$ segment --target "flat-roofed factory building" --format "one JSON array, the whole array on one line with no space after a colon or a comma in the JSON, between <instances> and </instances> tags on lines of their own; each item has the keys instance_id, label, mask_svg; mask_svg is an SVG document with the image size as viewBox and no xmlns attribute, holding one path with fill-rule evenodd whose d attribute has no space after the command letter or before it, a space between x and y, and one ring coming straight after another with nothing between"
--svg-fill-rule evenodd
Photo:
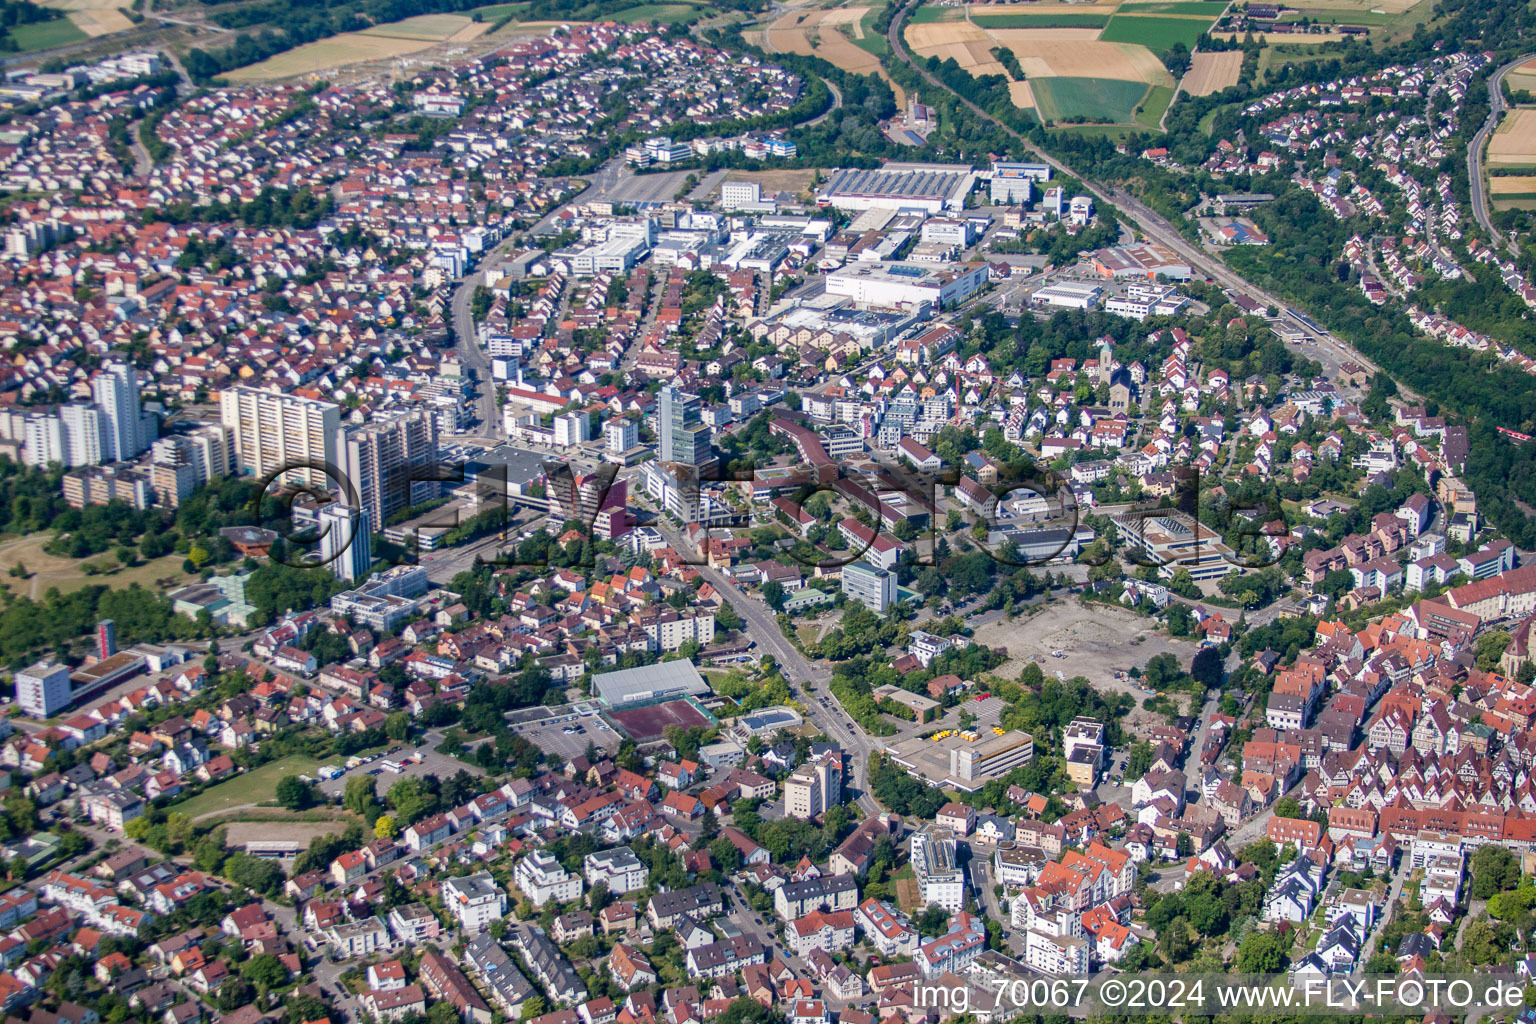
<instances>
[{"instance_id":1,"label":"flat-roofed factory building","mask_svg":"<svg viewBox=\"0 0 1536 1024\"><path fill-rule=\"evenodd\" d=\"M974 185L976 174L966 165L913 163L889 163L878 169L846 169L837 171L817 197L818 205L857 211L878 208L921 210L931 215L947 210L963 210L965 197Z\"/></svg>"}]
</instances>

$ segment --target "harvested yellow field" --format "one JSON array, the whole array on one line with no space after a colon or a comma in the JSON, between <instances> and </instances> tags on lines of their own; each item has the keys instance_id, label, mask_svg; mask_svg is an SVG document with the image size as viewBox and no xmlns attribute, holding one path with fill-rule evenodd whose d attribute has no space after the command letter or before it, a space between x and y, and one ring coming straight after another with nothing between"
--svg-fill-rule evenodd
<instances>
[{"instance_id":1,"label":"harvested yellow field","mask_svg":"<svg viewBox=\"0 0 1536 1024\"><path fill-rule=\"evenodd\" d=\"M985 30L971 22L912 24L906 28L906 39L914 52L924 57L936 56L941 60L952 58L972 75L1007 74L1004 68L989 52L995 45L1012 50L1027 78L1060 77L1104 78L1173 86L1172 80L1160 60L1142 45L1100 41L1098 28L1004 28Z\"/></svg>"},{"instance_id":2,"label":"harvested yellow field","mask_svg":"<svg viewBox=\"0 0 1536 1024\"><path fill-rule=\"evenodd\" d=\"M1489 142L1488 158L1490 166L1515 166L1536 163L1536 109L1516 108L1508 112Z\"/></svg>"},{"instance_id":3,"label":"harvested yellow field","mask_svg":"<svg viewBox=\"0 0 1536 1024\"><path fill-rule=\"evenodd\" d=\"M1192 55L1191 67L1182 80L1182 91L1191 96L1205 96L1238 84L1243 56L1242 50L1216 52L1197 52Z\"/></svg>"},{"instance_id":4,"label":"harvested yellow field","mask_svg":"<svg viewBox=\"0 0 1536 1024\"><path fill-rule=\"evenodd\" d=\"M1536 62L1531 62L1510 73L1504 78L1512 92L1527 92L1536 93Z\"/></svg>"},{"instance_id":5,"label":"harvested yellow field","mask_svg":"<svg viewBox=\"0 0 1536 1024\"><path fill-rule=\"evenodd\" d=\"M1526 195L1536 194L1536 176L1523 175L1521 176L1495 176L1490 179L1491 192L1494 196L1515 194Z\"/></svg>"},{"instance_id":6,"label":"harvested yellow field","mask_svg":"<svg viewBox=\"0 0 1536 1024\"><path fill-rule=\"evenodd\" d=\"M824 23L817 36L815 55L825 59L844 70L863 75L876 75L886 82L892 89L897 107L903 111L906 106L906 96L902 87L892 80L874 55L856 45L845 33L858 24L841 28L826 27Z\"/></svg>"},{"instance_id":7,"label":"harvested yellow field","mask_svg":"<svg viewBox=\"0 0 1536 1024\"><path fill-rule=\"evenodd\" d=\"M905 30L907 42L914 52L924 57L937 56L940 61L953 59L965 70L975 76L997 74L1006 76L1006 69L988 52L998 44L987 32L969 22L944 22L908 25Z\"/></svg>"},{"instance_id":8,"label":"harvested yellow field","mask_svg":"<svg viewBox=\"0 0 1536 1024\"><path fill-rule=\"evenodd\" d=\"M1010 13L1023 13L1031 15L1059 15L1063 14L1112 15L1122 7L1118 0L1105 3L1052 3L1048 2L1032 3L1019 7L1008 5L972 5L967 8L967 16L976 14L997 16Z\"/></svg>"},{"instance_id":9,"label":"harvested yellow field","mask_svg":"<svg viewBox=\"0 0 1536 1024\"><path fill-rule=\"evenodd\" d=\"M98 37L133 28L133 23L120 8L130 6L125 0L40 0L40 6L65 11L67 19L84 34L91 37Z\"/></svg>"},{"instance_id":10,"label":"harvested yellow field","mask_svg":"<svg viewBox=\"0 0 1536 1024\"><path fill-rule=\"evenodd\" d=\"M807 31L800 24L810 16L802 13L790 12L773 22L766 31L766 48L770 53L781 52L810 56L815 52Z\"/></svg>"},{"instance_id":11,"label":"harvested yellow field","mask_svg":"<svg viewBox=\"0 0 1536 1024\"><path fill-rule=\"evenodd\" d=\"M1010 98L1015 106L1022 109L1033 108L1035 104L1031 84L1027 81L1009 83Z\"/></svg>"},{"instance_id":12,"label":"harvested yellow field","mask_svg":"<svg viewBox=\"0 0 1536 1024\"><path fill-rule=\"evenodd\" d=\"M988 37L987 33L977 25L969 22L936 22L932 23L908 24L905 29L905 38L909 45L915 49L921 50L927 48L976 41L986 41Z\"/></svg>"},{"instance_id":13,"label":"harvested yellow field","mask_svg":"<svg viewBox=\"0 0 1536 1024\"><path fill-rule=\"evenodd\" d=\"M301 46L258 63L234 70L222 76L234 81L268 81L321 72L353 64L400 57L439 45L437 40L407 39L354 32L342 34Z\"/></svg>"},{"instance_id":14,"label":"harvested yellow field","mask_svg":"<svg viewBox=\"0 0 1536 1024\"><path fill-rule=\"evenodd\" d=\"M988 30L988 34L1001 44L1011 48L1016 44L1030 45L1036 42L1068 41L1087 42L1097 41L1100 33L1100 29L1076 27L1044 27L1042 28L1001 28Z\"/></svg>"},{"instance_id":15,"label":"harvested yellow field","mask_svg":"<svg viewBox=\"0 0 1536 1024\"><path fill-rule=\"evenodd\" d=\"M1161 62L1142 45L1100 42L1095 29L1056 28L1052 29L998 29L989 34L1013 52L1027 78L1046 77L1083 77L1145 82L1149 84L1172 84L1170 77Z\"/></svg>"},{"instance_id":16,"label":"harvested yellow field","mask_svg":"<svg viewBox=\"0 0 1536 1024\"><path fill-rule=\"evenodd\" d=\"M857 6L813 12L806 21L819 27L837 25L856 25L871 8L865 6Z\"/></svg>"}]
</instances>

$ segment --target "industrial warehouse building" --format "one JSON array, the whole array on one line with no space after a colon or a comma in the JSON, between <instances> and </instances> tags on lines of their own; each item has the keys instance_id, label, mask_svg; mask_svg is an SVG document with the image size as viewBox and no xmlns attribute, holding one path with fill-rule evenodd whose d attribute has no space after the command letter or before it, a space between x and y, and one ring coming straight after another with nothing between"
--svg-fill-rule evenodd
<instances>
[{"instance_id":1,"label":"industrial warehouse building","mask_svg":"<svg viewBox=\"0 0 1536 1024\"><path fill-rule=\"evenodd\" d=\"M915 262L892 261L881 263L861 263L839 269L826 276L826 294L846 296L861 304L890 308L927 303L936 308L945 308L963 301L982 289L989 282L989 268L980 262L941 267Z\"/></svg>"},{"instance_id":2,"label":"industrial warehouse building","mask_svg":"<svg viewBox=\"0 0 1536 1024\"><path fill-rule=\"evenodd\" d=\"M874 208L921 210L931 215L947 210L963 210L965 197L974 186L975 172L967 165L907 163L889 163L878 169L848 169L837 171L817 198L818 205L858 211Z\"/></svg>"}]
</instances>

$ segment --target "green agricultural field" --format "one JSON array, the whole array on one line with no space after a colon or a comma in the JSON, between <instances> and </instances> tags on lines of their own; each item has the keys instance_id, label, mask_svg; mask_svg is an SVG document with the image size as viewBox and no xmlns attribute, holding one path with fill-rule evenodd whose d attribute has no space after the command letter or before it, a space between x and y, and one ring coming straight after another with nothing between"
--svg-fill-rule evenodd
<instances>
[{"instance_id":1,"label":"green agricultural field","mask_svg":"<svg viewBox=\"0 0 1536 1024\"><path fill-rule=\"evenodd\" d=\"M700 8L690 4L644 4L620 11L603 19L624 23L634 23L644 21L667 25L693 20L701 14Z\"/></svg>"},{"instance_id":2,"label":"green agricultural field","mask_svg":"<svg viewBox=\"0 0 1536 1024\"><path fill-rule=\"evenodd\" d=\"M1128 3L1122 6L1119 13L1139 15L1146 14L1200 15L1215 18L1224 12L1228 5L1218 0L1170 0L1170 2Z\"/></svg>"},{"instance_id":3,"label":"green agricultural field","mask_svg":"<svg viewBox=\"0 0 1536 1024\"><path fill-rule=\"evenodd\" d=\"M1296 12L1297 18L1303 16L1313 22L1333 24L1376 26L1387 26L1403 20L1404 14L1352 9L1310 9Z\"/></svg>"},{"instance_id":4,"label":"green agricultural field","mask_svg":"<svg viewBox=\"0 0 1536 1024\"><path fill-rule=\"evenodd\" d=\"M277 782L284 777L308 774L312 777L320 762L307 756L291 755L232 778L209 788L174 808L195 819L201 816L259 804L274 804Z\"/></svg>"},{"instance_id":5,"label":"green agricultural field","mask_svg":"<svg viewBox=\"0 0 1536 1024\"><path fill-rule=\"evenodd\" d=\"M848 37L855 45L877 57L883 59L890 51L889 42L885 34L875 31L873 23L880 13L880 8L873 7L861 18L860 25L863 34L862 38L856 38L853 32L847 32Z\"/></svg>"},{"instance_id":6,"label":"green agricultural field","mask_svg":"<svg viewBox=\"0 0 1536 1024\"><path fill-rule=\"evenodd\" d=\"M1149 91L1147 84L1120 80L1067 77L1046 77L1029 79L1041 119L1060 123L1070 118L1080 117L1089 121L1126 124L1133 122L1134 112Z\"/></svg>"},{"instance_id":7,"label":"green agricultural field","mask_svg":"<svg viewBox=\"0 0 1536 1024\"><path fill-rule=\"evenodd\" d=\"M1155 54L1163 54L1172 48L1175 43L1183 43L1190 51L1194 50L1199 36L1210 28L1211 22L1204 19L1174 16L1142 16L1117 13L1110 20L1100 36L1100 41L1139 44L1145 46Z\"/></svg>"},{"instance_id":8,"label":"green agricultural field","mask_svg":"<svg viewBox=\"0 0 1536 1024\"><path fill-rule=\"evenodd\" d=\"M906 21L905 24L919 24L958 20L962 19L964 14L963 9L957 6L938 6L926 4L918 7Z\"/></svg>"},{"instance_id":9,"label":"green agricultural field","mask_svg":"<svg viewBox=\"0 0 1536 1024\"><path fill-rule=\"evenodd\" d=\"M1104 28L1110 20L1110 15L1061 13L1057 14L972 14L972 22L985 29L1028 28Z\"/></svg>"},{"instance_id":10,"label":"green agricultural field","mask_svg":"<svg viewBox=\"0 0 1536 1024\"><path fill-rule=\"evenodd\" d=\"M1152 129L1157 129L1164 114L1173 98L1174 89L1164 86L1153 86L1139 104L1139 112L1133 113L1137 123Z\"/></svg>"},{"instance_id":11,"label":"green agricultural field","mask_svg":"<svg viewBox=\"0 0 1536 1024\"><path fill-rule=\"evenodd\" d=\"M52 20L15 26L10 29L9 35L16 51L33 51L55 48L84 40L89 37L65 17Z\"/></svg>"},{"instance_id":12,"label":"green agricultural field","mask_svg":"<svg viewBox=\"0 0 1536 1024\"><path fill-rule=\"evenodd\" d=\"M474 14L479 13L484 20L494 22L504 17L516 17L526 12L531 5L526 2L512 2L477 8L467 13Z\"/></svg>"}]
</instances>

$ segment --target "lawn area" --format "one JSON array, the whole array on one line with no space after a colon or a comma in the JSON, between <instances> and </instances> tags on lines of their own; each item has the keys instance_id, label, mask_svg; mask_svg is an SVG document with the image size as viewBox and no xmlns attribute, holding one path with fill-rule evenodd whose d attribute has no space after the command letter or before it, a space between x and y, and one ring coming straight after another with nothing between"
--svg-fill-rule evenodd
<instances>
[{"instance_id":1,"label":"lawn area","mask_svg":"<svg viewBox=\"0 0 1536 1024\"><path fill-rule=\"evenodd\" d=\"M89 37L65 17L48 21L16 26L10 29L10 37L18 51L33 51L53 48L84 40Z\"/></svg>"},{"instance_id":2,"label":"lawn area","mask_svg":"<svg viewBox=\"0 0 1536 1024\"><path fill-rule=\"evenodd\" d=\"M980 27L990 29L1021 28L1104 28L1110 20L1110 15L1073 13L1041 14L1027 14L973 14L972 21Z\"/></svg>"},{"instance_id":3,"label":"lawn area","mask_svg":"<svg viewBox=\"0 0 1536 1024\"><path fill-rule=\"evenodd\" d=\"M1127 124L1133 121L1133 113L1149 90L1146 83L1107 79L1064 77L1043 77L1030 80L1037 108L1042 120L1060 123L1074 117L1080 117L1092 122Z\"/></svg>"},{"instance_id":4,"label":"lawn area","mask_svg":"<svg viewBox=\"0 0 1536 1024\"><path fill-rule=\"evenodd\" d=\"M145 588L157 592L163 589L159 581L168 580L171 586L179 586L196 578L182 571L184 556L175 553L124 569L110 550L81 560L47 554L42 548L52 539L52 534L38 533L0 542L0 588L17 595L41 599L48 589L54 587L67 594L93 584L108 584L116 588L126 587L136 582ZM31 574L25 579L12 578L8 572L19 563ZM85 570L86 564L101 567L107 571L89 574Z\"/></svg>"},{"instance_id":5,"label":"lawn area","mask_svg":"<svg viewBox=\"0 0 1536 1024\"><path fill-rule=\"evenodd\" d=\"M275 792L278 781L287 775L312 774L321 762L303 755L291 755L235 777L212 787L172 809L195 818L228 810L246 805L267 803L275 800Z\"/></svg>"},{"instance_id":6,"label":"lawn area","mask_svg":"<svg viewBox=\"0 0 1536 1024\"><path fill-rule=\"evenodd\" d=\"M1173 98L1174 89L1163 86L1153 86L1142 100L1134 117L1137 123L1153 129L1158 128L1162 117Z\"/></svg>"},{"instance_id":7,"label":"lawn area","mask_svg":"<svg viewBox=\"0 0 1536 1024\"><path fill-rule=\"evenodd\" d=\"M1100 41L1141 44L1159 56L1172 48L1175 43L1183 43L1190 51L1194 50L1199 36L1210 28L1212 22L1203 18L1129 15L1122 12L1115 15L1108 22L1100 36Z\"/></svg>"}]
</instances>

